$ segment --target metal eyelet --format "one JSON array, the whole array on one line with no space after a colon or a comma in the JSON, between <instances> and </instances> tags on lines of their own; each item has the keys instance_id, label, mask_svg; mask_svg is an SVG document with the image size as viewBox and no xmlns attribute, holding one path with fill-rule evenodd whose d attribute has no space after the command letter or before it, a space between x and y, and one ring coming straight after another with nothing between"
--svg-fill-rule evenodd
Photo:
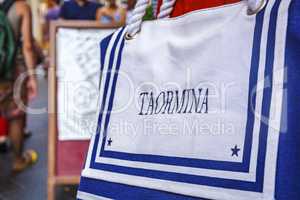
<instances>
[{"instance_id":1,"label":"metal eyelet","mask_svg":"<svg viewBox=\"0 0 300 200\"><path fill-rule=\"evenodd\" d=\"M262 10L263 10L266 5L267 1L268 0L262 0L261 3L261 4L257 9L253 10L252 11L249 7L248 9L247 12L248 15L254 15L258 13Z\"/></svg>"},{"instance_id":2,"label":"metal eyelet","mask_svg":"<svg viewBox=\"0 0 300 200\"><path fill-rule=\"evenodd\" d=\"M135 35L132 36L128 33L125 34L125 38L126 40L130 40L134 39Z\"/></svg>"}]
</instances>

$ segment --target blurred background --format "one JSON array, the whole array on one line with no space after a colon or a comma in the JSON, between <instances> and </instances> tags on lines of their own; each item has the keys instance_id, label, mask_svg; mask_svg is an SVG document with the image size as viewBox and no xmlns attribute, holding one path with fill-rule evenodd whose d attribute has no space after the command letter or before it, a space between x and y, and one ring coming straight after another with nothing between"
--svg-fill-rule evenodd
<instances>
[{"instance_id":1,"label":"blurred background","mask_svg":"<svg viewBox=\"0 0 300 200\"><path fill-rule=\"evenodd\" d=\"M125 25L129 21L132 10L136 2L135 0L106 0L92 1L78 0L61 1L57 0L27 0L27 4L30 6L32 14L32 31L35 42L35 55L38 61L36 68L38 83L38 96L28 104L30 108L45 108L45 112L36 113L32 114L28 113L26 126L24 143L25 149L34 149L38 155L38 160L36 164L31 166L20 173L16 174L11 171L13 158L12 147L9 136L4 130L0 122L0 128L1 132L0 137L0 200L41 200L48 199L48 194L49 190L48 183L48 166L49 162L55 166L54 173L58 173L56 168L60 167L56 160L60 153L55 151L49 160L48 144L56 148L59 142L52 142L48 141L48 134L57 134L54 132L48 132L48 115L47 108L50 101L57 98L56 94L48 99L48 92L49 84L54 84L49 76L50 59L54 59L54 66L56 62L55 58L50 58L50 51L56 44L50 42L50 25L53 21L72 20L71 24L67 25L71 31L75 27L73 32L62 32L62 36L65 34L72 34L78 37L80 26L90 26L95 30L101 24L108 24L113 27L117 27ZM60 184L54 187L54 196L49 198L63 200L76 199L76 191L78 184L80 172L78 171L81 167L86 153L81 148L81 152L76 152L77 158L71 162L66 161L70 166L63 164L64 172L68 174L68 167L72 168L72 166L76 161L77 168L71 178L70 185L68 180L61 180L65 184ZM149 8L146 14L145 20L149 20L153 19L156 13L157 1L153 0L149 2ZM97 48L99 39L97 37L91 44L95 46L95 50L89 56L93 57L98 50ZM81 10L74 6L74 3L87 8L89 4L91 9ZM89 40L90 35L97 34L96 33L87 33L83 41ZM87 148L88 141L85 137L85 144L83 149ZM53 140L59 140L59 136L55 136ZM96 70L98 67L98 63L94 63ZM70 149L65 149L66 155ZM75 45L72 50L77 51ZM67 143L69 139L62 139ZM60 131L56 126L54 129ZM66 24L66 22L61 22L61 24ZM111 28L111 32L116 29ZM68 55L73 52L67 52ZM82 29L90 29L86 27Z\"/></svg>"}]
</instances>

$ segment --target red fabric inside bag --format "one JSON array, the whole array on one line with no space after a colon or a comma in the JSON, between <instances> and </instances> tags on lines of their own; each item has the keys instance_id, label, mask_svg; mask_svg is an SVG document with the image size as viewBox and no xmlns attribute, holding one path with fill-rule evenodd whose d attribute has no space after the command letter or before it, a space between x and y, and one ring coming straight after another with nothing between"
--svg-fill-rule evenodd
<instances>
[{"instance_id":1,"label":"red fabric inside bag","mask_svg":"<svg viewBox=\"0 0 300 200\"><path fill-rule=\"evenodd\" d=\"M216 7L228 4L240 2L242 0L177 0L175 4L173 12L171 13L171 17L176 17L195 10L203 9L207 8ZM158 3L158 12L163 0L159 0Z\"/></svg>"}]
</instances>

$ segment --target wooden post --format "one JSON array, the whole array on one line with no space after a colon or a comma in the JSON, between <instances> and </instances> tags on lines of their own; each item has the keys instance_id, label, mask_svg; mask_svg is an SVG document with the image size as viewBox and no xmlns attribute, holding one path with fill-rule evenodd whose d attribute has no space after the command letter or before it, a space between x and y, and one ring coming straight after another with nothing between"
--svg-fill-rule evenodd
<instances>
[{"instance_id":1,"label":"wooden post","mask_svg":"<svg viewBox=\"0 0 300 200\"><path fill-rule=\"evenodd\" d=\"M55 190L56 186L61 185L74 185L79 184L80 176L57 176L56 169L56 148L58 140L57 115L57 84L56 69L57 71L56 60L57 56L56 54L57 50L56 43L56 35L59 28L65 28L88 29L115 29L119 27L113 27L109 25L101 25L97 22L91 21L68 21L58 20L50 23L50 66L48 70L48 105L48 125L49 123L48 132L48 191L48 200L55 200Z\"/></svg>"},{"instance_id":2,"label":"wooden post","mask_svg":"<svg viewBox=\"0 0 300 200\"><path fill-rule=\"evenodd\" d=\"M53 178L48 178L48 186L47 190L48 196L48 200L55 200L56 192L55 194L56 187L54 186L56 186L55 182Z\"/></svg>"},{"instance_id":3,"label":"wooden post","mask_svg":"<svg viewBox=\"0 0 300 200\"><path fill-rule=\"evenodd\" d=\"M48 200L54 200L55 198L55 166L56 158L55 154L57 135L56 109L56 44L56 32L57 26L56 22L52 22L50 28L50 35L51 33L50 42L50 67L48 70L48 83L49 81L48 90L48 125L49 123L48 130Z\"/></svg>"}]
</instances>

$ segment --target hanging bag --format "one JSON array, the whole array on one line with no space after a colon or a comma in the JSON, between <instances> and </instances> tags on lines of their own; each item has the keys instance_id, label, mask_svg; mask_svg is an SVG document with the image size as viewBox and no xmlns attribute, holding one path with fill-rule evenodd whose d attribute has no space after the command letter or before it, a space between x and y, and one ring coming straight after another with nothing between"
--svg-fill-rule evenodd
<instances>
[{"instance_id":1,"label":"hanging bag","mask_svg":"<svg viewBox=\"0 0 300 200\"><path fill-rule=\"evenodd\" d=\"M15 60L15 56L17 47L16 44L13 31L10 23L7 17L8 12L11 7L15 2L14 0L7 0L0 4L0 82L4 80L5 79L10 79L12 78L12 74L14 70Z\"/></svg>"},{"instance_id":2,"label":"hanging bag","mask_svg":"<svg viewBox=\"0 0 300 200\"><path fill-rule=\"evenodd\" d=\"M289 0L250 0L224 6L196 11L173 19L168 18L175 1L164 1L157 21L141 23L148 1L140 0L137 4L130 24L101 41L101 68L102 72L99 96L99 107L97 117L97 129L91 140L86 162L83 171L77 199L100 199L104 197L114 199L170 199L176 194L179 199L189 199L198 198L235 200L274 199L275 194L278 152L278 144L280 139L282 114L285 46ZM162 191L169 194L168 198L163 194L156 191Z\"/></svg>"}]
</instances>

